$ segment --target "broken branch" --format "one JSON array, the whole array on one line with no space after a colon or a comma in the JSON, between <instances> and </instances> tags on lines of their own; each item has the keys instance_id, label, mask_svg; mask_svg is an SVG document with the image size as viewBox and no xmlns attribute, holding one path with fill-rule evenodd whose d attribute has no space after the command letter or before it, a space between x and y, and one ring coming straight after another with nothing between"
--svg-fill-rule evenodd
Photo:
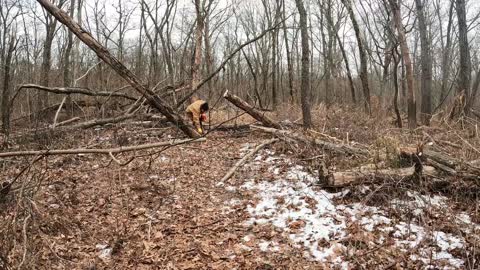
<instances>
[{"instance_id":1,"label":"broken branch","mask_svg":"<svg viewBox=\"0 0 480 270\"><path fill-rule=\"evenodd\" d=\"M197 139L172 140L164 142L146 144L131 146L115 148L99 149L87 149L83 148L77 149L70 149L50 150L28 151L21 151L0 153L0 158L22 156L34 156L41 155L39 156L58 155L81 154L104 154L109 155L126 152L138 150L142 150L166 146L174 146L194 142L202 142L207 140L204 138Z\"/></svg>"},{"instance_id":2,"label":"broken branch","mask_svg":"<svg viewBox=\"0 0 480 270\"><path fill-rule=\"evenodd\" d=\"M232 177L236 170L241 166L251 157L260 150L266 146L273 143L278 141L278 139L271 139L260 144L253 149L253 150L249 152L240 159L227 173L221 180L220 183L223 183Z\"/></svg>"},{"instance_id":3,"label":"broken branch","mask_svg":"<svg viewBox=\"0 0 480 270\"><path fill-rule=\"evenodd\" d=\"M19 90L24 89L35 89L48 92L55 94L63 94L67 95L74 94L81 94L89 96L94 96L117 97L121 97L126 99L134 101L138 99L123 93L109 92L99 92L91 90L87 88L71 87L47 87L39 85L31 84L24 84L19 87Z\"/></svg>"},{"instance_id":4,"label":"broken branch","mask_svg":"<svg viewBox=\"0 0 480 270\"><path fill-rule=\"evenodd\" d=\"M255 130L274 135L283 140L291 140L307 144L311 144L329 151L341 154L346 154L362 156L368 156L369 154L368 150L347 145L343 144L337 144L317 139L307 137L299 134L295 134L289 131L252 125L251 128Z\"/></svg>"},{"instance_id":5,"label":"broken branch","mask_svg":"<svg viewBox=\"0 0 480 270\"><path fill-rule=\"evenodd\" d=\"M260 122L264 125L268 127L276 128L277 129L282 129L281 125L274 121L272 119L265 115L260 112L248 103L237 96L233 94L230 94L227 89L223 95L225 99L226 99L230 102L250 115L255 119Z\"/></svg>"}]
</instances>

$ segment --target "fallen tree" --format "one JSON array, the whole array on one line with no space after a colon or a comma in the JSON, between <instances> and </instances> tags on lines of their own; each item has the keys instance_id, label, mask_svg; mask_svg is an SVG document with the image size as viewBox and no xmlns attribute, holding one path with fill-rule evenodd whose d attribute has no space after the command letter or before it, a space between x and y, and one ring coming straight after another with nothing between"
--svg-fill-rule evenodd
<instances>
[{"instance_id":1,"label":"fallen tree","mask_svg":"<svg viewBox=\"0 0 480 270\"><path fill-rule=\"evenodd\" d=\"M270 118L264 114L263 114L245 101L240 98L236 95L230 94L228 90L226 90L223 96L226 99L233 104L247 113L255 119L260 122L264 125L268 127L276 128L277 129L282 129L281 125L274 121Z\"/></svg>"},{"instance_id":2,"label":"fallen tree","mask_svg":"<svg viewBox=\"0 0 480 270\"><path fill-rule=\"evenodd\" d=\"M198 138L200 135L189 125L167 104L151 90L142 85L137 77L122 63L117 59L103 46L85 29L81 27L78 23L74 22L68 14L47 0L36 0L42 5L45 10L54 16L57 20L63 24L79 38L84 43L95 52L97 56L105 62L133 87L136 91L144 96L152 106L159 110L159 112L166 116L166 118L182 131L188 136L194 138Z\"/></svg>"},{"instance_id":3,"label":"fallen tree","mask_svg":"<svg viewBox=\"0 0 480 270\"><path fill-rule=\"evenodd\" d=\"M135 101L138 99L123 93L111 92L101 91L99 92L91 90L87 88L73 87L47 87L39 85L33 84L25 84L20 86L18 90L25 89L35 89L55 94L62 94L66 95L75 94L81 94L89 96L93 96L114 97L119 97Z\"/></svg>"},{"instance_id":4,"label":"fallen tree","mask_svg":"<svg viewBox=\"0 0 480 270\"><path fill-rule=\"evenodd\" d=\"M419 176L424 174L429 175L438 175L437 170L431 166L423 166L418 169L420 167L413 166L405 168L389 168L379 169L375 167L375 164L371 164L359 167L346 171L331 173L319 179L322 186L331 187L344 187L349 185L362 184L380 179L402 179L408 177Z\"/></svg>"},{"instance_id":5,"label":"fallen tree","mask_svg":"<svg viewBox=\"0 0 480 270\"><path fill-rule=\"evenodd\" d=\"M89 149L85 148L75 149L58 149L50 150L26 151L22 151L8 152L0 153L0 158L12 157L25 156L40 156L59 155L82 154L105 154L109 155L126 152L141 150L166 146L174 146L188 143L193 142L202 142L207 140L204 138L197 138L199 139L194 139L172 140L165 142L154 143L138 145L124 147L103 149Z\"/></svg>"},{"instance_id":6,"label":"fallen tree","mask_svg":"<svg viewBox=\"0 0 480 270\"><path fill-rule=\"evenodd\" d=\"M428 149L425 150L421 149L416 152L417 153L412 153L412 151L408 151L402 150L399 155L416 155L420 157L425 164L432 166L448 175L460 177L467 180L474 180L480 186L480 167L474 162L466 162L451 156L447 154Z\"/></svg>"},{"instance_id":7,"label":"fallen tree","mask_svg":"<svg viewBox=\"0 0 480 270\"><path fill-rule=\"evenodd\" d=\"M403 160L408 159L409 163L416 165L410 168L394 169L384 169L380 170L374 169L365 170L356 169L344 172L334 173L330 179L325 182L332 186L343 186L350 183L358 182L358 179L362 179L368 176L373 177L374 175L386 177L401 177L407 175L412 175L412 168L427 168L422 170L433 172L432 168L447 175L459 177L466 180L472 180L478 185L480 185L480 168L474 163L465 162L449 155L431 150L425 150L420 147L404 147L397 149L397 155L399 160ZM252 125L251 129L274 135L278 138L289 142L293 141L311 145L339 154L347 154L366 157L370 157L370 152L365 149L339 143L333 143L313 138L286 130L282 130ZM380 155L380 160L386 158Z\"/></svg>"},{"instance_id":8,"label":"fallen tree","mask_svg":"<svg viewBox=\"0 0 480 270\"><path fill-rule=\"evenodd\" d=\"M361 156L369 156L369 151L365 149L359 148L344 144L337 144L325 141L318 139L312 138L286 130L282 130L252 125L252 129L262 132L274 135L279 138L285 140L290 141L294 141L314 145L323 149L340 154L345 154Z\"/></svg>"}]
</instances>

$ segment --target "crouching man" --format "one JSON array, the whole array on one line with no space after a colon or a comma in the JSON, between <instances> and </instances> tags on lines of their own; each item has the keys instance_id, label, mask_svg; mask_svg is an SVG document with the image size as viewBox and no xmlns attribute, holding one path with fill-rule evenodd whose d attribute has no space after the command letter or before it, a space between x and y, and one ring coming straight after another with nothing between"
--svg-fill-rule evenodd
<instances>
[{"instance_id":1,"label":"crouching man","mask_svg":"<svg viewBox=\"0 0 480 270\"><path fill-rule=\"evenodd\" d=\"M194 97L193 99L192 97L192 102L186 109L186 113L191 120L196 129L199 134L203 134L203 127L202 122L206 122L207 120L206 112L209 110L209 106L207 102L196 97Z\"/></svg>"}]
</instances>

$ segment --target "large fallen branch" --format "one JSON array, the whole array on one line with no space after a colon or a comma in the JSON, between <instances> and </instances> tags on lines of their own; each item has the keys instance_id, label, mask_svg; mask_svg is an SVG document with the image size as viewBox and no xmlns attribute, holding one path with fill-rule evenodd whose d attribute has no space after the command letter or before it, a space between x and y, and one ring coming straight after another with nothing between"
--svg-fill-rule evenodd
<instances>
[{"instance_id":1,"label":"large fallen branch","mask_svg":"<svg viewBox=\"0 0 480 270\"><path fill-rule=\"evenodd\" d=\"M202 142L206 140L205 138L201 138L197 139L172 140L165 142L154 143L123 147L116 148L100 149L88 149L84 148L76 149L46 150L32 151L24 151L8 152L0 153L0 158L12 157L23 156L38 156L59 155L82 154L105 154L109 155L114 154L139 150L142 150L166 146L174 146L187 143L194 142Z\"/></svg>"},{"instance_id":2,"label":"large fallen branch","mask_svg":"<svg viewBox=\"0 0 480 270\"><path fill-rule=\"evenodd\" d=\"M423 166L421 172L416 172L416 167L414 166L406 168L396 168L376 169L374 164L363 166L351 170L339 172L335 172L319 180L323 181L322 185L330 187L342 187L350 185L360 184L374 181L378 179L401 179L407 177L413 176L416 174L437 175L437 172L435 168L430 166Z\"/></svg>"},{"instance_id":3,"label":"large fallen branch","mask_svg":"<svg viewBox=\"0 0 480 270\"><path fill-rule=\"evenodd\" d=\"M227 173L221 180L219 183L221 185L226 181L231 178L237 169L241 166L251 157L260 150L266 146L275 142L279 140L277 139L272 139L262 143L257 146L252 150L245 155L238 161L236 163Z\"/></svg>"},{"instance_id":4,"label":"large fallen branch","mask_svg":"<svg viewBox=\"0 0 480 270\"><path fill-rule=\"evenodd\" d=\"M474 163L469 162L465 162L459 159L453 157L447 154L438 152L432 150L426 149L416 154L423 158L425 163L432 166L448 175L457 176L469 180L475 180L480 186L480 168Z\"/></svg>"},{"instance_id":5,"label":"large fallen branch","mask_svg":"<svg viewBox=\"0 0 480 270\"><path fill-rule=\"evenodd\" d=\"M236 106L241 109L248 113L250 115L255 119L260 122L264 125L268 127L279 129L282 129L281 125L277 123L267 116L256 109L245 101L233 94L230 94L228 90L226 90L223 96L223 97Z\"/></svg>"},{"instance_id":6,"label":"large fallen branch","mask_svg":"<svg viewBox=\"0 0 480 270\"><path fill-rule=\"evenodd\" d=\"M123 93L109 92L102 92L93 91L89 89L85 88L73 87L47 87L39 85L33 84L24 84L19 87L19 90L24 89L35 89L48 92L55 94L63 94L67 95L72 94L81 94L89 96L94 96L115 97L119 97L135 101L138 99Z\"/></svg>"},{"instance_id":7,"label":"large fallen branch","mask_svg":"<svg viewBox=\"0 0 480 270\"><path fill-rule=\"evenodd\" d=\"M295 141L307 144L311 144L329 151L341 154L347 154L361 156L368 156L369 152L366 150L361 148L357 148L349 145L342 144L338 144L325 141L319 139L309 138L303 135L297 134L290 131L264 127L251 125L251 128L255 130L274 135L281 139L291 141Z\"/></svg>"},{"instance_id":8,"label":"large fallen branch","mask_svg":"<svg viewBox=\"0 0 480 270\"><path fill-rule=\"evenodd\" d=\"M98 57L104 61L124 79L138 92L144 96L150 103L154 107L160 111L171 122L185 133L188 137L196 138L200 136L191 126L186 124L184 120L169 106L151 90L142 85L137 77L122 63L117 59L103 46L85 29L71 19L68 14L47 0L37 0L43 7L47 11L55 17L60 22L69 28L76 36L96 53Z\"/></svg>"}]
</instances>

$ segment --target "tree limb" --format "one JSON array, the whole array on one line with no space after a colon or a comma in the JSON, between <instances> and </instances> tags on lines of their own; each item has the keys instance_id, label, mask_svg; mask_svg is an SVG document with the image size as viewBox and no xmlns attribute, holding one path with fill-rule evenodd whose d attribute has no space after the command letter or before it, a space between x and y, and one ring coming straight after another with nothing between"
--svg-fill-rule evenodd
<instances>
[{"instance_id":1,"label":"tree limb","mask_svg":"<svg viewBox=\"0 0 480 270\"><path fill-rule=\"evenodd\" d=\"M260 150L266 146L270 144L274 143L278 141L278 139L271 139L260 144L241 158L227 173L221 180L220 183L223 183L232 177L236 170L241 166L251 157Z\"/></svg>"},{"instance_id":2,"label":"tree limb","mask_svg":"<svg viewBox=\"0 0 480 270\"><path fill-rule=\"evenodd\" d=\"M90 96L95 96L116 97L120 97L134 101L138 99L123 93L107 92L101 91L99 92L91 90L87 88L73 87L47 87L39 85L33 84L24 84L19 87L19 90L24 89L35 89L52 93L57 94L67 94L65 95L74 94L82 94Z\"/></svg>"},{"instance_id":3,"label":"tree limb","mask_svg":"<svg viewBox=\"0 0 480 270\"><path fill-rule=\"evenodd\" d=\"M142 150L166 146L172 146L184 144L192 142L202 142L207 140L204 138L197 139L193 139L173 140L162 142L146 144L131 146L115 148L99 149L88 149L84 148L74 149L47 150L31 151L24 151L8 152L0 153L0 158L12 157L21 156L34 156L41 155L39 156L58 155L81 154L105 154L107 155L132 151L138 150Z\"/></svg>"}]
</instances>

